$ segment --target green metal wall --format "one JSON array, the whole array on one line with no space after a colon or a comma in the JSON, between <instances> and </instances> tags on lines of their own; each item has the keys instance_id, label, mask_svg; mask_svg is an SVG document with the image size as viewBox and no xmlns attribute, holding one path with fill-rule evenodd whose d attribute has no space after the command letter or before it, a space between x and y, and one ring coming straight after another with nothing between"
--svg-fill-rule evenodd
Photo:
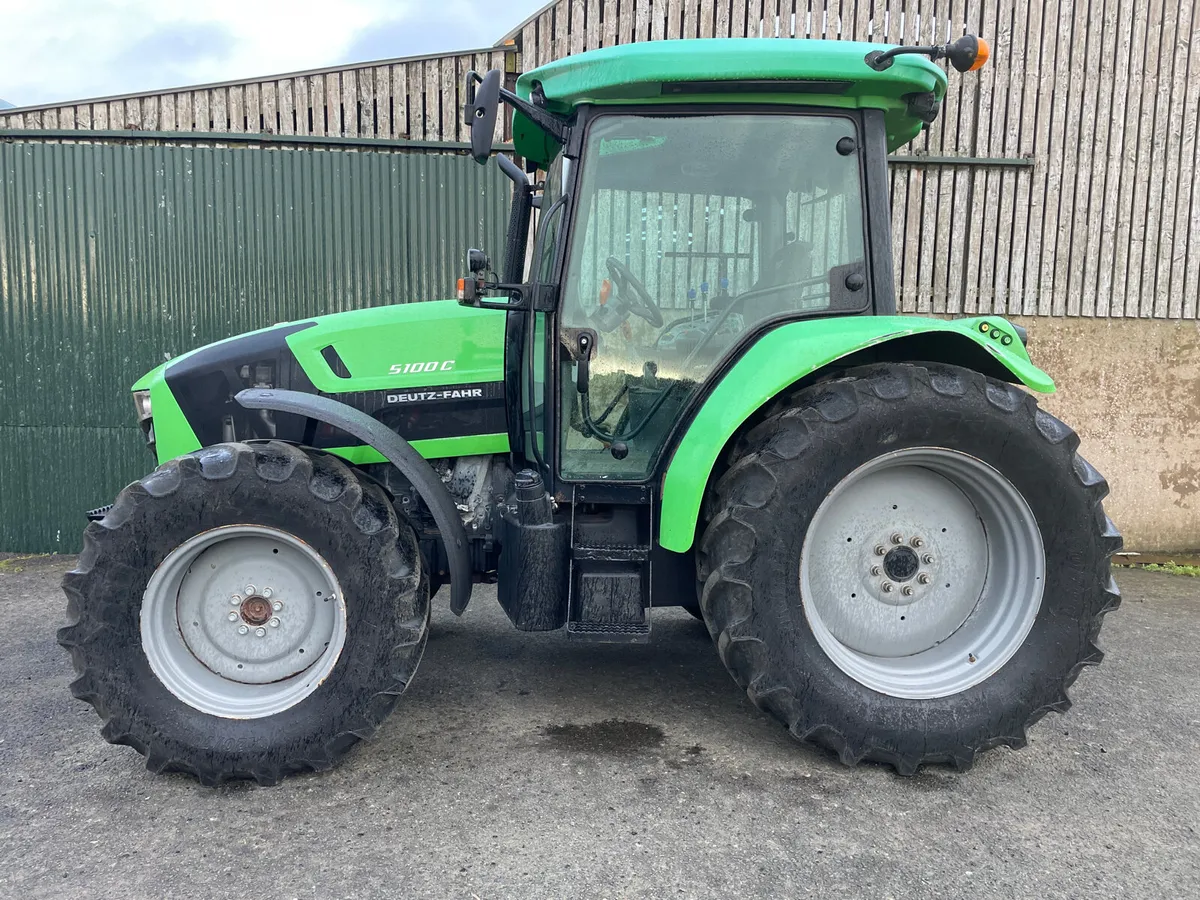
<instances>
[{"instance_id":1,"label":"green metal wall","mask_svg":"<svg viewBox=\"0 0 1200 900\"><path fill-rule=\"evenodd\" d=\"M358 307L450 297L467 246L502 249L510 187L495 166L479 167L463 154L367 150L324 145L316 149L180 146L153 142L80 144L25 140L0 142L0 551L78 551L85 509L109 502L123 485L145 473L153 464L134 422L129 386L140 375L165 359L210 341L280 321Z\"/></svg>"}]
</instances>

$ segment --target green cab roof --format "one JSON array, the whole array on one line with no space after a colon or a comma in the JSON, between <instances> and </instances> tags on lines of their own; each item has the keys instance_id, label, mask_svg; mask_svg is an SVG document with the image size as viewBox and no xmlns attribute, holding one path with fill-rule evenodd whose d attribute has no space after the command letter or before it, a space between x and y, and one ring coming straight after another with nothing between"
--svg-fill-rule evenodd
<instances>
[{"instance_id":1,"label":"green cab roof","mask_svg":"<svg viewBox=\"0 0 1200 900\"><path fill-rule=\"evenodd\" d=\"M896 149L919 134L923 122L907 112L906 94L931 93L940 101L946 92L947 74L927 58L914 54L898 56L887 70L877 71L864 62L868 52L887 49L892 45L834 40L759 38L722 38L642 42L603 48L553 61L519 76L516 94L527 100L538 83L550 109L563 114L582 104L711 103L770 103L823 106L846 109L875 108L885 112L889 149ZM537 161L545 156L546 142L539 130L518 113L513 124L517 152Z\"/></svg>"}]
</instances>

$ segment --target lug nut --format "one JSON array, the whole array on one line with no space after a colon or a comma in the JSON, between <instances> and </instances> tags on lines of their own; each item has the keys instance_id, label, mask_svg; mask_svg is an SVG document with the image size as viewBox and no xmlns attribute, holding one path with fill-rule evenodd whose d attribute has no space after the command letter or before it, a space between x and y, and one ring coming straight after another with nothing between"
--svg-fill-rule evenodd
<instances>
[{"instance_id":1,"label":"lug nut","mask_svg":"<svg viewBox=\"0 0 1200 900\"><path fill-rule=\"evenodd\" d=\"M885 556L887 551L883 545L877 545L874 550L875 554L879 556Z\"/></svg>"},{"instance_id":2,"label":"lug nut","mask_svg":"<svg viewBox=\"0 0 1200 900\"><path fill-rule=\"evenodd\" d=\"M230 612L228 615L228 620L232 622L236 622L239 617L237 612Z\"/></svg>"},{"instance_id":3,"label":"lug nut","mask_svg":"<svg viewBox=\"0 0 1200 900\"><path fill-rule=\"evenodd\" d=\"M934 557L931 553L927 553L923 555L922 559L925 564L932 564L934 561Z\"/></svg>"},{"instance_id":4,"label":"lug nut","mask_svg":"<svg viewBox=\"0 0 1200 900\"><path fill-rule=\"evenodd\" d=\"M268 600L273 594L273 590L269 587L265 587L262 592L262 596Z\"/></svg>"},{"instance_id":5,"label":"lug nut","mask_svg":"<svg viewBox=\"0 0 1200 900\"><path fill-rule=\"evenodd\" d=\"M245 595L252 595L256 593L256 587L252 584L248 584L245 588Z\"/></svg>"},{"instance_id":6,"label":"lug nut","mask_svg":"<svg viewBox=\"0 0 1200 900\"><path fill-rule=\"evenodd\" d=\"M266 633L266 629L262 627L258 627L255 631L255 635L258 637L263 637Z\"/></svg>"},{"instance_id":7,"label":"lug nut","mask_svg":"<svg viewBox=\"0 0 1200 900\"><path fill-rule=\"evenodd\" d=\"M242 635L247 634L249 630L247 626L243 624L238 627L238 633Z\"/></svg>"},{"instance_id":8,"label":"lug nut","mask_svg":"<svg viewBox=\"0 0 1200 900\"><path fill-rule=\"evenodd\" d=\"M871 575L878 576L882 574L882 570L880 566L876 565L871 567Z\"/></svg>"},{"instance_id":9,"label":"lug nut","mask_svg":"<svg viewBox=\"0 0 1200 900\"><path fill-rule=\"evenodd\" d=\"M897 545L902 544L904 540L902 535L898 532L891 535L891 539L892 543Z\"/></svg>"},{"instance_id":10,"label":"lug nut","mask_svg":"<svg viewBox=\"0 0 1200 900\"><path fill-rule=\"evenodd\" d=\"M242 602L243 598L240 594L232 594L230 601L231 605L238 605Z\"/></svg>"},{"instance_id":11,"label":"lug nut","mask_svg":"<svg viewBox=\"0 0 1200 900\"><path fill-rule=\"evenodd\" d=\"M882 591L885 593L891 593L894 589L894 585L890 582L884 582L881 586Z\"/></svg>"},{"instance_id":12,"label":"lug nut","mask_svg":"<svg viewBox=\"0 0 1200 900\"><path fill-rule=\"evenodd\" d=\"M272 617L268 624L273 628L279 627L280 623L280 619L277 617Z\"/></svg>"},{"instance_id":13,"label":"lug nut","mask_svg":"<svg viewBox=\"0 0 1200 900\"><path fill-rule=\"evenodd\" d=\"M921 548L924 544L923 539L915 536L911 540L911 545L916 548Z\"/></svg>"},{"instance_id":14,"label":"lug nut","mask_svg":"<svg viewBox=\"0 0 1200 900\"><path fill-rule=\"evenodd\" d=\"M902 593L906 596L911 596L914 594L914 590L911 585L907 585L902 588Z\"/></svg>"},{"instance_id":15,"label":"lug nut","mask_svg":"<svg viewBox=\"0 0 1200 900\"><path fill-rule=\"evenodd\" d=\"M272 605L273 610L277 612L281 610L283 605L279 600L275 600Z\"/></svg>"},{"instance_id":16,"label":"lug nut","mask_svg":"<svg viewBox=\"0 0 1200 900\"><path fill-rule=\"evenodd\" d=\"M929 584L932 578L926 573L922 573L918 575L918 582L924 585Z\"/></svg>"}]
</instances>

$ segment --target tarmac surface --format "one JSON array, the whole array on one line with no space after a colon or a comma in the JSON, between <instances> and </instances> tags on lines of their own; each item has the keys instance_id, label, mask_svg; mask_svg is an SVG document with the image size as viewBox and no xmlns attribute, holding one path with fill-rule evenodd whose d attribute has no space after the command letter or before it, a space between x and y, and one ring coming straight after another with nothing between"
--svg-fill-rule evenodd
<instances>
[{"instance_id":1,"label":"tarmac surface","mask_svg":"<svg viewBox=\"0 0 1200 900\"><path fill-rule=\"evenodd\" d=\"M1126 570L1118 575L1125 603L1104 628L1105 664L1085 672L1073 690L1074 710L1036 725L1025 751L992 750L966 775L935 767L906 780L877 765L851 769L800 745L751 705L722 668L704 628L681 610L659 610L650 646L577 645L561 635L528 635L512 630L488 587L480 587L463 619L450 614L445 593L436 598L431 641L413 684L381 731L330 774L295 777L272 789L241 785L207 790L185 776L151 776L134 750L103 743L94 711L69 695L70 661L53 640L66 604L57 586L70 558L0 561L0 679L4 685L0 729L0 898L182 897L327 898L647 898L1200 897L1200 579Z\"/></svg>"}]
</instances>

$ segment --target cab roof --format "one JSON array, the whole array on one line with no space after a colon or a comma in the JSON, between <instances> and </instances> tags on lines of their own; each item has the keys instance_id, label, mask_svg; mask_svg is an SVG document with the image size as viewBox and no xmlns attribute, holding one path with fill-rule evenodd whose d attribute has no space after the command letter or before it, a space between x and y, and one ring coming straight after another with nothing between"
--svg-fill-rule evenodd
<instances>
[{"instance_id":1,"label":"cab roof","mask_svg":"<svg viewBox=\"0 0 1200 900\"><path fill-rule=\"evenodd\" d=\"M900 147L921 132L922 120L908 113L906 94L933 94L939 102L947 89L946 72L929 60L916 54L897 56L890 67L879 72L864 62L868 52L887 49L891 45L835 40L760 38L722 38L642 42L603 48L553 61L519 76L516 93L527 100L539 83L550 110L564 114L581 105L712 103L739 104L756 103L819 106L847 109L871 108L884 110L889 149ZM544 143L520 115L513 126L517 152L537 160ZM523 143L534 153L522 152Z\"/></svg>"}]
</instances>

